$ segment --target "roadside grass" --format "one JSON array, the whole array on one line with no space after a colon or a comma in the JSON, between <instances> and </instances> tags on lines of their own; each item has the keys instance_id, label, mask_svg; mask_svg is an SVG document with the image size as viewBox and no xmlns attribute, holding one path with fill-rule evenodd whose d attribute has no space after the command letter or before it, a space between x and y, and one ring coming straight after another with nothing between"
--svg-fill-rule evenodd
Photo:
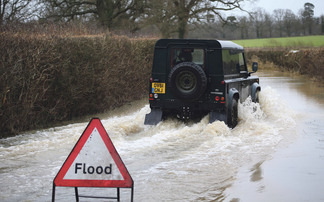
<instances>
[{"instance_id":1,"label":"roadside grass","mask_svg":"<svg viewBox=\"0 0 324 202\"><path fill-rule=\"evenodd\" d=\"M246 48L254 48L271 47L269 48L276 47L291 47L289 48L295 47L299 47L297 48L304 47L324 47L324 35L317 35L313 36L309 36L293 37L273 38L255 39L238 40L234 40L232 41Z\"/></svg>"}]
</instances>

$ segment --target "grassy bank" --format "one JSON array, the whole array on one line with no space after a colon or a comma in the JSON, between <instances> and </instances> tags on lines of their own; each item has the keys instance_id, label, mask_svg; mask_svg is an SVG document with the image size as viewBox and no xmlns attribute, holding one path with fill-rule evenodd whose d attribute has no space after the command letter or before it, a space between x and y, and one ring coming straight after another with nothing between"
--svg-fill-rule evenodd
<instances>
[{"instance_id":1,"label":"grassy bank","mask_svg":"<svg viewBox=\"0 0 324 202\"><path fill-rule=\"evenodd\" d=\"M242 46L247 48L251 47L255 48L270 47L284 47L297 48L308 47L306 48L315 47L324 47L324 35L319 35L315 36L311 36L293 37L273 38L257 39L238 40L234 40L234 42Z\"/></svg>"},{"instance_id":2,"label":"grassy bank","mask_svg":"<svg viewBox=\"0 0 324 202\"><path fill-rule=\"evenodd\" d=\"M0 132L1 137L17 134L22 131L50 126L61 121L70 120L75 117L102 112L141 98L146 95L148 82L150 75L153 51L154 40L141 39L133 40L127 38L106 36L94 37L52 37L12 34L1 33L0 38L1 47L0 52Z\"/></svg>"}]
</instances>

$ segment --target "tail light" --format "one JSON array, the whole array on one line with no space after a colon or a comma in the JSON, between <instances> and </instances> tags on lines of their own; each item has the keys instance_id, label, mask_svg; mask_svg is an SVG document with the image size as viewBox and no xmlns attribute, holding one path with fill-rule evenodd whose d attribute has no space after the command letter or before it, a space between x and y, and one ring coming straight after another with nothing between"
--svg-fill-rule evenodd
<instances>
[{"instance_id":1,"label":"tail light","mask_svg":"<svg viewBox=\"0 0 324 202\"><path fill-rule=\"evenodd\" d=\"M149 100L154 100L153 95L154 94L149 94Z\"/></svg>"},{"instance_id":2,"label":"tail light","mask_svg":"<svg viewBox=\"0 0 324 202\"><path fill-rule=\"evenodd\" d=\"M221 101L219 102L223 104L227 102L225 102L225 97L223 96L219 97L221 96L215 96L215 101L217 102Z\"/></svg>"},{"instance_id":3,"label":"tail light","mask_svg":"<svg viewBox=\"0 0 324 202\"><path fill-rule=\"evenodd\" d=\"M221 97L221 102L222 104L227 103L225 101L225 97Z\"/></svg>"}]
</instances>

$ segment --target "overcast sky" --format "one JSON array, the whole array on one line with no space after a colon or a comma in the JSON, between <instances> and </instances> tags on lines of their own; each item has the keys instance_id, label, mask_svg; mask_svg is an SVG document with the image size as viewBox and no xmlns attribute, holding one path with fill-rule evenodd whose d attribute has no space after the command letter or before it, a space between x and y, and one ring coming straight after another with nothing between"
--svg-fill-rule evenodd
<instances>
[{"instance_id":1,"label":"overcast sky","mask_svg":"<svg viewBox=\"0 0 324 202\"><path fill-rule=\"evenodd\" d=\"M315 6L314 11L314 15L315 17L319 17L320 15L324 15L324 0L257 0L253 3L245 3L244 5L244 9L251 11L256 8L259 7L263 8L272 15L273 10L278 9L288 9L293 10L294 14L298 14L299 10L304 8L304 5L307 1L311 3ZM240 15L240 13L238 14L233 14L236 15Z\"/></svg>"}]
</instances>

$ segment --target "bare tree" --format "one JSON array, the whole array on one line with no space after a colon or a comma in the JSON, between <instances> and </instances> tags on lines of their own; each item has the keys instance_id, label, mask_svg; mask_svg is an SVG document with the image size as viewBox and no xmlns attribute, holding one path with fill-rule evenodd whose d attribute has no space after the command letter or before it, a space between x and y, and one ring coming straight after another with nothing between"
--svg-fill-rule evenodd
<instances>
[{"instance_id":1,"label":"bare tree","mask_svg":"<svg viewBox=\"0 0 324 202\"><path fill-rule=\"evenodd\" d=\"M240 37L241 39L245 39L249 38L249 34L250 22L248 18L249 17L244 16L243 17L239 17L239 21L238 25L240 32Z\"/></svg>"},{"instance_id":2,"label":"bare tree","mask_svg":"<svg viewBox=\"0 0 324 202\"><path fill-rule=\"evenodd\" d=\"M251 20L254 26L256 33L256 37L259 38L263 37L265 17L265 10L261 8L258 8L256 12L253 12L251 16Z\"/></svg>"},{"instance_id":3,"label":"bare tree","mask_svg":"<svg viewBox=\"0 0 324 202\"><path fill-rule=\"evenodd\" d=\"M304 4L304 11L303 9L301 14L302 16L302 21L304 25L305 26L303 27L308 29L308 32L311 36L312 32L312 27L314 23L314 10L315 6L311 3L308 3L308 2ZM305 33L305 30L304 31Z\"/></svg>"},{"instance_id":4,"label":"bare tree","mask_svg":"<svg viewBox=\"0 0 324 202\"><path fill-rule=\"evenodd\" d=\"M193 21L197 20L198 21L205 17L205 15L207 12L212 14L216 16L224 22L227 20L223 18L222 13L228 11L232 10L237 9L244 11L241 4L245 0L209 0L211 1L205 0L174 0L174 4L178 12L176 14L178 22L178 38L185 38L187 34L188 30L187 31L187 26L190 20Z\"/></svg>"},{"instance_id":5,"label":"bare tree","mask_svg":"<svg viewBox=\"0 0 324 202\"><path fill-rule=\"evenodd\" d=\"M236 38L235 33L236 29L238 29L238 22L236 17L234 16L229 16L228 18L227 16L225 23L224 22L223 26L225 29L227 33L227 37L233 39L235 39Z\"/></svg>"},{"instance_id":6,"label":"bare tree","mask_svg":"<svg viewBox=\"0 0 324 202\"><path fill-rule=\"evenodd\" d=\"M161 34L163 38L167 38L171 37L171 35L177 32L176 18L175 17L174 13L175 11L173 5L173 0L169 0L159 1L152 0L147 2L147 6L146 7L145 12L147 15L145 19L143 21L144 26L150 26L152 25L157 27Z\"/></svg>"},{"instance_id":7,"label":"bare tree","mask_svg":"<svg viewBox=\"0 0 324 202\"><path fill-rule=\"evenodd\" d=\"M113 27L116 23L117 19L124 15L128 15L129 19L137 15L134 14L135 11L143 9L143 2L145 1L139 0L72 0L42 0L46 7L47 18L62 19L68 20L72 20L78 17L88 18L91 17L97 19L101 25L109 29Z\"/></svg>"},{"instance_id":8,"label":"bare tree","mask_svg":"<svg viewBox=\"0 0 324 202\"><path fill-rule=\"evenodd\" d=\"M284 13L283 20L283 25L287 34L288 37L292 36L293 28L295 26L296 18L295 14L289 9L286 9Z\"/></svg>"},{"instance_id":9,"label":"bare tree","mask_svg":"<svg viewBox=\"0 0 324 202\"><path fill-rule=\"evenodd\" d=\"M0 26L6 23L21 21L25 21L24 20L29 18L32 15L28 8L31 2L31 0L0 0Z\"/></svg>"},{"instance_id":10,"label":"bare tree","mask_svg":"<svg viewBox=\"0 0 324 202\"><path fill-rule=\"evenodd\" d=\"M271 38L273 36L273 32L274 26L273 18L270 14L266 12L264 16L264 20L265 20L264 24L265 28L267 31L269 35L267 36Z\"/></svg>"},{"instance_id":11,"label":"bare tree","mask_svg":"<svg viewBox=\"0 0 324 202\"><path fill-rule=\"evenodd\" d=\"M321 32L319 33L324 34L324 15L321 15L320 18L321 30L320 28Z\"/></svg>"},{"instance_id":12,"label":"bare tree","mask_svg":"<svg viewBox=\"0 0 324 202\"><path fill-rule=\"evenodd\" d=\"M244 0L166 0L162 2L158 1L152 0L148 2L150 2L153 13L160 13L161 18L157 18L153 23L161 27L170 28L178 34L178 38L186 38L188 33L188 24L205 20L206 22L214 17L211 16L216 16L224 22L226 22L226 18L222 17L222 12L228 11L236 9L243 10L241 4ZM158 4L160 6L153 6ZM162 19L169 19L167 20L161 20ZM155 7L158 10L154 10Z\"/></svg>"},{"instance_id":13,"label":"bare tree","mask_svg":"<svg viewBox=\"0 0 324 202\"><path fill-rule=\"evenodd\" d=\"M279 36L282 37L283 35L283 31L284 27L283 22L284 16L285 14L284 9L277 9L272 12L275 14L273 14L277 27L277 28L279 32Z\"/></svg>"}]
</instances>

